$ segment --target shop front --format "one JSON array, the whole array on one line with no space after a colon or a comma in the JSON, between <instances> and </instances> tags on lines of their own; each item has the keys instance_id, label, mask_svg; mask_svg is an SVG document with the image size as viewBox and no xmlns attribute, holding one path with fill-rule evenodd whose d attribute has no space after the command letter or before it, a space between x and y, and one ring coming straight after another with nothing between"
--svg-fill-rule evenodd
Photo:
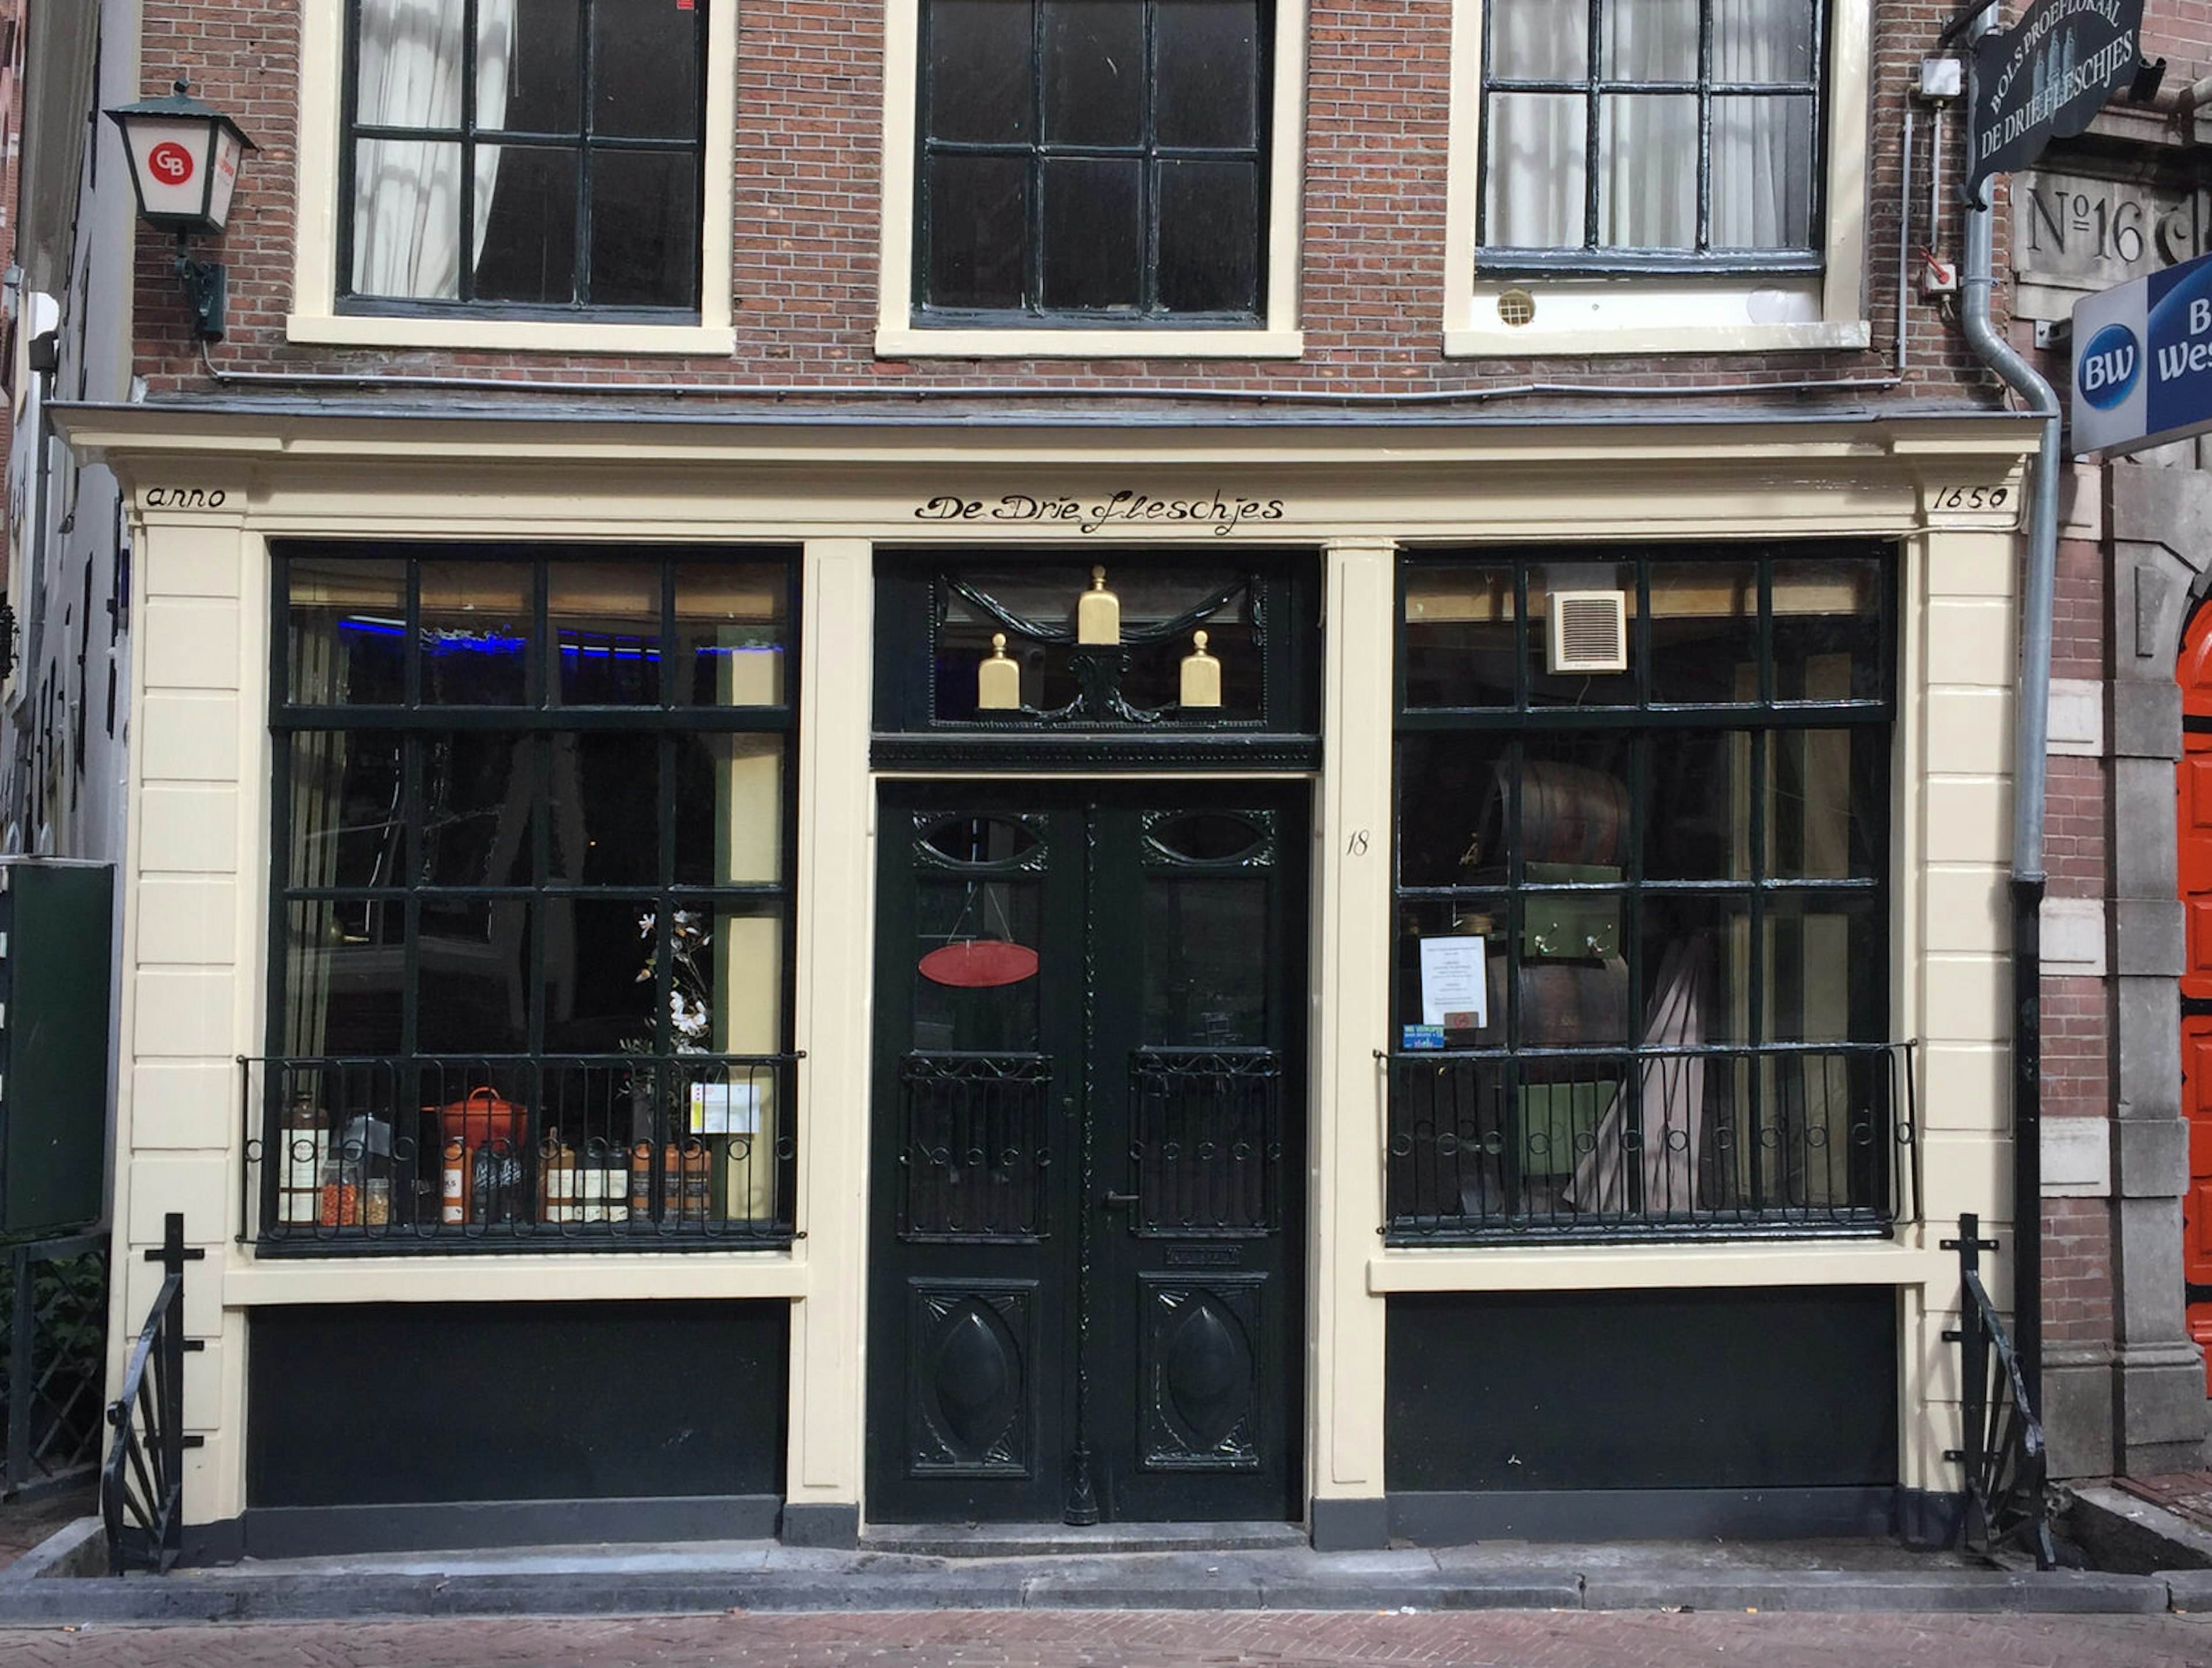
<instances>
[{"instance_id":1,"label":"shop front","mask_svg":"<svg viewBox=\"0 0 2212 1668\"><path fill-rule=\"evenodd\" d=\"M1925 1532L1945 1519L1958 1416L1941 1332L1958 1302L1957 1216L2005 1222L2003 900L2020 422L1982 415L1721 425L1018 427L303 416L82 407L65 427L127 483L141 555L118 1222L150 1246L173 1210L193 1242L191 1515L204 1551L776 1532L804 1543L943 1523L1293 1522L1328 1547L1488 1534ZM122 1338L151 1297L135 1267L118 1301Z\"/></svg>"}]
</instances>

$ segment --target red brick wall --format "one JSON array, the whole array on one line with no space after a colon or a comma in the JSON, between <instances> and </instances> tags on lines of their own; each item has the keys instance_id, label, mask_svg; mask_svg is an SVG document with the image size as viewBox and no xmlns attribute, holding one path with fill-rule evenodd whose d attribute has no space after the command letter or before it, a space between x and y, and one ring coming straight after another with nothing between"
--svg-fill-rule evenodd
<instances>
[{"instance_id":1,"label":"red brick wall","mask_svg":"<svg viewBox=\"0 0 2212 1668\"><path fill-rule=\"evenodd\" d=\"M2044 1201L2044 1313L2046 1344L2105 1343L2112 1336L2112 1292L2109 1202L2100 1198L2055 1198Z\"/></svg>"},{"instance_id":2,"label":"red brick wall","mask_svg":"<svg viewBox=\"0 0 2212 1668\"><path fill-rule=\"evenodd\" d=\"M485 368L505 374L842 387L1031 382L1108 390L1202 381L1211 386L1349 392L1455 389L1536 380L1737 385L1750 379L1883 379L1893 361L1899 136L1905 82L1952 5L1876 3L1877 79L1866 295L1875 344L1866 352L1607 362L1444 361L1441 350L1450 13L1449 0L1407 0L1386 8L1346 0L1314 0L1311 15L1300 315L1308 349L1298 363L878 361L874 355L882 94L882 6L857 0L802 0L740 7L734 195L737 349L732 358L686 361L295 348L282 335L291 276L298 0L147 0L143 72L150 93L182 69L209 100L234 113L257 141L223 250L230 267L233 330L217 360L235 369ZM161 240L149 234L139 243L140 363L156 391L205 391ZM1914 396L1995 388L1937 306L1915 299L1908 306ZM1958 229L1948 223L1936 242L1955 256Z\"/></svg>"}]
</instances>

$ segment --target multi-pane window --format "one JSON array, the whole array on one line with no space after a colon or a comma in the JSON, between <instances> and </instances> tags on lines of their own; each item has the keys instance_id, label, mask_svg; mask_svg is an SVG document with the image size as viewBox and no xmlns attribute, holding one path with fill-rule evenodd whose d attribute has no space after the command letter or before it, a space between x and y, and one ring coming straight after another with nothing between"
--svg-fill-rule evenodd
<instances>
[{"instance_id":1,"label":"multi-pane window","mask_svg":"<svg viewBox=\"0 0 2212 1668\"><path fill-rule=\"evenodd\" d=\"M1812 270L1818 265L1824 0L1485 0L1480 241L1486 270L1566 268L1580 270Z\"/></svg>"},{"instance_id":2,"label":"multi-pane window","mask_svg":"<svg viewBox=\"0 0 2212 1668\"><path fill-rule=\"evenodd\" d=\"M788 1233L791 1125L789 1020L793 701L788 566L751 552L301 546L277 559L273 713L276 772L270 1045L260 1198L263 1240L361 1248L417 1241L597 1242Z\"/></svg>"},{"instance_id":3,"label":"multi-pane window","mask_svg":"<svg viewBox=\"0 0 2212 1668\"><path fill-rule=\"evenodd\" d=\"M699 306L705 34L709 0L679 6L670 0L349 0L340 286L353 311L384 304L467 304L556 317L575 310L660 316L696 312Z\"/></svg>"},{"instance_id":4,"label":"multi-pane window","mask_svg":"<svg viewBox=\"0 0 2212 1668\"><path fill-rule=\"evenodd\" d=\"M1399 1236L1869 1228L1888 1220L1892 1197L1887 889L1892 665L1889 564L1865 546L1584 552L1425 559L1403 572L1396 773L1396 954L1389 1162L1391 1232Z\"/></svg>"},{"instance_id":5,"label":"multi-pane window","mask_svg":"<svg viewBox=\"0 0 2212 1668\"><path fill-rule=\"evenodd\" d=\"M1016 318L1042 323L1255 323L1262 291L1272 6L1265 0L923 0L915 264L916 322L952 324Z\"/></svg>"}]
</instances>

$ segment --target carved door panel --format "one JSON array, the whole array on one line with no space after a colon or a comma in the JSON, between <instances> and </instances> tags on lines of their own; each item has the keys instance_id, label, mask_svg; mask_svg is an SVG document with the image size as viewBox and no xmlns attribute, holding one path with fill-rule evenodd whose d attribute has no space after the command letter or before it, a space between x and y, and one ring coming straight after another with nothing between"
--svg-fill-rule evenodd
<instances>
[{"instance_id":1,"label":"carved door panel","mask_svg":"<svg viewBox=\"0 0 2212 1668\"><path fill-rule=\"evenodd\" d=\"M873 1521L1071 1521L1297 1517L1300 1506L1305 816L1303 786L1088 785L887 788L881 816L872 1236L867 1516Z\"/></svg>"}]
</instances>

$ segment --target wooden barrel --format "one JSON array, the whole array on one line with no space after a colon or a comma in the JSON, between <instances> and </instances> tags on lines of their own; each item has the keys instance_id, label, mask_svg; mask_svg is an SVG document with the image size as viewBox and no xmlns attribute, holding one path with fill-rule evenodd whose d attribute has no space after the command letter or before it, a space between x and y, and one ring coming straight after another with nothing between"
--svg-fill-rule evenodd
<instances>
[{"instance_id":1,"label":"wooden barrel","mask_svg":"<svg viewBox=\"0 0 2212 1668\"><path fill-rule=\"evenodd\" d=\"M1523 1046L1624 1046L1630 1041L1628 969L1623 958L1524 960L1518 970L1520 1041Z\"/></svg>"},{"instance_id":2,"label":"wooden barrel","mask_svg":"<svg viewBox=\"0 0 2212 1668\"><path fill-rule=\"evenodd\" d=\"M1520 825L1522 861L1620 866L1625 864L1628 812L1626 785L1614 774L1567 762L1529 759L1522 767ZM1480 864L1502 864L1505 855L1505 804L1502 776L1494 779L1478 821L1478 834L1471 854Z\"/></svg>"}]
</instances>

